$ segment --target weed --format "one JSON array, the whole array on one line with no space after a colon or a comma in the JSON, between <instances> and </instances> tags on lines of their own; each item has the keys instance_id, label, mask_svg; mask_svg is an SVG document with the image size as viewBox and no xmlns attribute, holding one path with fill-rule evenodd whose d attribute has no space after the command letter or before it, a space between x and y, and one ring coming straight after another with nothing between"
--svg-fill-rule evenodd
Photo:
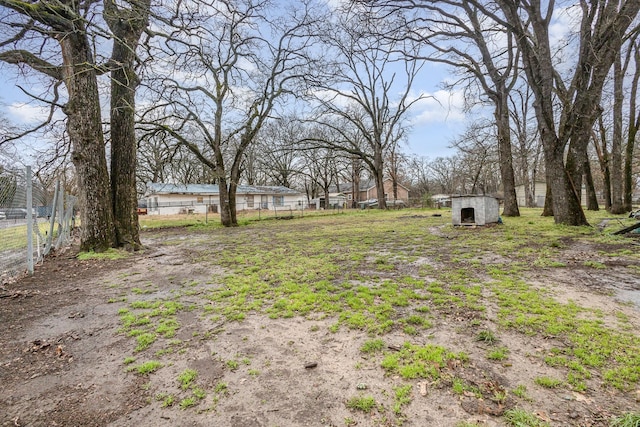
<instances>
[{"instance_id":1,"label":"weed","mask_svg":"<svg viewBox=\"0 0 640 427\"><path fill-rule=\"evenodd\" d=\"M135 367L135 369L139 374L144 375L148 375L154 372L162 367L163 365L161 362L157 361L147 361L149 362L144 362L144 363Z\"/></svg>"},{"instance_id":2,"label":"weed","mask_svg":"<svg viewBox=\"0 0 640 427\"><path fill-rule=\"evenodd\" d=\"M428 344L424 346L418 346L407 342L403 346L400 351L387 355L383 360L381 366L388 371L398 373L401 377L406 379L423 378L438 379L440 376L440 371L441 367L446 366L447 361L453 359L460 359L457 354L447 351L444 347Z\"/></svg>"},{"instance_id":3,"label":"weed","mask_svg":"<svg viewBox=\"0 0 640 427\"><path fill-rule=\"evenodd\" d=\"M160 393L156 395L156 400L158 401L162 401L161 407L165 408L168 407L172 407L175 402L175 397L172 395L165 393Z\"/></svg>"},{"instance_id":4,"label":"weed","mask_svg":"<svg viewBox=\"0 0 640 427\"><path fill-rule=\"evenodd\" d=\"M180 384L182 389L184 390L188 389L196 378L197 376L197 371L192 369L187 369L181 373L178 377L178 380Z\"/></svg>"},{"instance_id":5,"label":"weed","mask_svg":"<svg viewBox=\"0 0 640 427\"><path fill-rule=\"evenodd\" d=\"M222 382L220 382L215 386L214 391L216 393L223 394L227 392L228 387L226 383Z\"/></svg>"},{"instance_id":6,"label":"weed","mask_svg":"<svg viewBox=\"0 0 640 427\"><path fill-rule=\"evenodd\" d=\"M611 427L640 427L640 412L634 413L630 412L614 419L611 424Z\"/></svg>"},{"instance_id":7,"label":"weed","mask_svg":"<svg viewBox=\"0 0 640 427\"><path fill-rule=\"evenodd\" d=\"M233 371L237 370L239 366L239 362L235 360L231 359L233 360L227 360L225 363L228 368L232 371Z\"/></svg>"},{"instance_id":8,"label":"weed","mask_svg":"<svg viewBox=\"0 0 640 427\"><path fill-rule=\"evenodd\" d=\"M198 387L194 387L192 391L194 396L195 397L200 400L204 399L206 396L206 391L203 389Z\"/></svg>"},{"instance_id":9,"label":"weed","mask_svg":"<svg viewBox=\"0 0 640 427\"><path fill-rule=\"evenodd\" d=\"M152 345L157 339L157 335L150 333L142 333L136 337L137 345L135 349L133 350L136 352L142 351L146 349Z\"/></svg>"},{"instance_id":10,"label":"weed","mask_svg":"<svg viewBox=\"0 0 640 427\"><path fill-rule=\"evenodd\" d=\"M476 341L484 342L490 344L494 344L497 340L497 339L494 334L491 330L484 330L479 332L476 336Z\"/></svg>"},{"instance_id":11,"label":"weed","mask_svg":"<svg viewBox=\"0 0 640 427\"><path fill-rule=\"evenodd\" d=\"M487 357L489 360L500 361L507 359L508 357L509 350L505 347L502 347L491 350L487 353Z\"/></svg>"},{"instance_id":12,"label":"weed","mask_svg":"<svg viewBox=\"0 0 640 427\"><path fill-rule=\"evenodd\" d=\"M381 339L372 339L374 340L369 340L367 341L361 346L360 351L364 353L373 353L382 351L385 347L385 342Z\"/></svg>"},{"instance_id":13,"label":"weed","mask_svg":"<svg viewBox=\"0 0 640 427\"><path fill-rule=\"evenodd\" d=\"M354 397L348 400L346 404L347 408L357 410L364 412L369 413L376 407L376 403L374 398L370 396L366 396L362 397Z\"/></svg>"},{"instance_id":14,"label":"weed","mask_svg":"<svg viewBox=\"0 0 640 427\"><path fill-rule=\"evenodd\" d=\"M180 409L185 410L196 405L196 398L194 397L188 397L190 398L185 398L181 400L179 404L180 408Z\"/></svg>"},{"instance_id":15,"label":"weed","mask_svg":"<svg viewBox=\"0 0 640 427\"><path fill-rule=\"evenodd\" d=\"M128 365L135 362L136 360L136 358L131 356L127 357L126 357L123 362L126 365Z\"/></svg>"},{"instance_id":16,"label":"weed","mask_svg":"<svg viewBox=\"0 0 640 427\"><path fill-rule=\"evenodd\" d=\"M396 415L400 415L402 406L404 406L410 403L411 399L412 386L413 385L409 384L407 385L393 388L394 396L394 400L393 411Z\"/></svg>"},{"instance_id":17,"label":"weed","mask_svg":"<svg viewBox=\"0 0 640 427\"><path fill-rule=\"evenodd\" d=\"M516 388L511 391L512 394L522 399L526 400L530 399L526 393L526 386L524 385L518 385Z\"/></svg>"},{"instance_id":18,"label":"weed","mask_svg":"<svg viewBox=\"0 0 640 427\"><path fill-rule=\"evenodd\" d=\"M586 267L590 267L596 269L606 269L606 265L600 262L588 260L589 261L584 261L583 264Z\"/></svg>"},{"instance_id":19,"label":"weed","mask_svg":"<svg viewBox=\"0 0 640 427\"><path fill-rule=\"evenodd\" d=\"M510 409L504 412L504 418L508 425L515 427L547 427L550 425L543 421L538 418L533 414L526 411L518 408L513 408L515 409Z\"/></svg>"},{"instance_id":20,"label":"weed","mask_svg":"<svg viewBox=\"0 0 640 427\"><path fill-rule=\"evenodd\" d=\"M547 388L556 388L562 385L562 381L554 378L543 376L535 378L534 382L542 387Z\"/></svg>"},{"instance_id":21,"label":"weed","mask_svg":"<svg viewBox=\"0 0 640 427\"><path fill-rule=\"evenodd\" d=\"M462 379L455 377L452 382L452 389L455 394L462 395L467 388L466 384Z\"/></svg>"}]
</instances>

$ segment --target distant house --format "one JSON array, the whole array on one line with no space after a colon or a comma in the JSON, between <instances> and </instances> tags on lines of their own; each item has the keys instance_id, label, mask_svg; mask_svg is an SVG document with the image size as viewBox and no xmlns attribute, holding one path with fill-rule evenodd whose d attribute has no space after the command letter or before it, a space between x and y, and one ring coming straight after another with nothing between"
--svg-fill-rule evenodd
<instances>
[{"instance_id":1,"label":"distant house","mask_svg":"<svg viewBox=\"0 0 640 427\"><path fill-rule=\"evenodd\" d=\"M310 200L309 205L313 208L319 209L323 209L327 206L327 209L334 209L339 208L341 209L346 207L347 196L342 193L329 193L329 203L325 205L325 198L324 194L314 199Z\"/></svg>"},{"instance_id":2,"label":"distant house","mask_svg":"<svg viewBox=\"0 0 640 427\"><path fill-rule=\"evenodd\" d=\"M533 188L534 196L534 207L544 207L545 203L547 186L545 181L536 181ZM527 206L525 194L525 190L524 185L519 185L515 187L518 206L523 207ZM581 202L583 206L586 206L587 197L585 185L584 187L583 185L581 193ZM597 198L600 200L600 197Z\"/></svg>"},{"instance_id":3,"label":"distant house","mask_svg":"<svg viewBox=\"0 0 640 427\"><path fill-rule=\"evenodd\" d=\"M365 181L361 181L356 191L354 191L352 183L344 183L339 186L340 191L346 195L348 204L349 206L356 207L360 201L361 202L370 201L378 198L376 186L374 180L367 180ZM408 205L409 201L409 189L398 182L397 187L397 197L394 199ZM385 200L390 201L394 201L393 182L392 178L386 178L383 182L384 188ZM336 190L335 186L332 190Z\"/></svg>"},{"instance_id":4,"label":"distant house","mask_svg":"<svg viewBox=\"0 0 640 427\"><path fill-rule=\"evenodd\" d=\"M219 191L219 186L214 184L180 184L148 183L145 196L148 215L158 214L165 215L187 213L194 213L217 212L220 204ZM257 186L241 185L237 187L236 202L236 210L251 210L264 209L268 210L301 209L307 207L304 195L296 190L281 186Z\"/></svg>"},{"instance_id":5,"label":"distant house","mask_svg":"<svg viewBox=\"0 0 640 427\"><path fill-rule=\"evenodd\" d=\"M546 183L541 181L536 181L533 188L534 198L534 206L530 207L544 207L545 200L546 196ZM527 206L527 202L525 194L525 185L519 185L515 187L516 195L518 206L523 207Z\"/></svg>"}]
</instances>

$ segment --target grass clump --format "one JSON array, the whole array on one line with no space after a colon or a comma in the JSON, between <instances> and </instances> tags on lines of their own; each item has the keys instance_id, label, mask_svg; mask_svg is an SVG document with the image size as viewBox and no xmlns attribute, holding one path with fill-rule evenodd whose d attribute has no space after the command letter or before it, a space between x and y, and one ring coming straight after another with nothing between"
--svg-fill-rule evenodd
<instances>
[{"instance_id":1,"label":"grass clump","mask_svg":"<svg viewBox=\"0 0 640 427\"><path fill-rule=\"evenodd\" d=\"M411 383L407 385L393 388L394 396L393 412L397 415L401 415L401 408L411 402L412 387Z\"/></svg>"},{"instance_id":2,"label":"grass clump","mask_svg":"<svg viewBox=\"0 0 640 427\"><path fill-rule=\"evenodd\" d=\"M150 333L143 333L136 336L137 345L134 351L139 352L144 350L148 348L157 340L157 335Z\"/></svg>"},{"instance_id":3,"label":"grass clump","mask_svg":"<svg viewBox=\"0 0 640 427\"><path fill-rule=\"evenodd\" d=\"M381 339L372 339L374 340L369 340L367 341L361 346L360 351L364 353L373 353L382 351L385 347L385 342Z\"/></svg>"},{"instance_id":4,"label":"grass clump","mask_svg":"<svg viewBox=\"0 0 640 427\"><path fill-rule=\"evenodd\" d=\"M157 361L148 361L139 365L134 368L137 373L141 375L148 375L156 371L162 367L163 365L161 362Z\"/></svg>"},{"instance_id":5,"label":"grass clump","mask_svg":"<svg viewBox=\"0 0 640 427\"><path fill-rule=\"evenodd\" d=\"M508 348L504 347L500 347L489 351L487 354L487 359L495 361L501 361L507 359L509 351Z\"/></svg>"},{"instance_id":6,"label":"grass clump","mask_svg":"<svg viewBox=\"0 0 640 427\"><path fill-rule=\"evenodd\" d=\"M354 397L348 400L346 403L347 408L364 412L369 413L376 407L376 403L374 398L370 396L363 396L361 397Z\"/></svg>"},{"instance_id":7,"label":"grass clump","mask_svg":"<svg viewBox=\"0 0 640 427\"><path fill-rule=\"evenodd\" d=\"M391 373L397 373L404 379L424 378L437 379L440 377L440 371L445 367L448 360L457 359L463 361L467 359L465 355L457 355L451 352L447 351L444 347L428 344L424 346L418 346L407 342L403 346L400 351L389 354L384 358L381 365L386 370Z\"/></svg>"},{"instance_id":8,"label":"grass clump","mask_svg":"<svg viewBox=\"0 0 640 427\"><path fill-rule=\"evenodd\" d=\"M187 390L191 385L193 383L197 376L197 371L193 369L185 369L178 377L178 382L179 382L182 389L183 390Z\"/></svg>"},{"instance_id":9,"label":"grass clump","mask_svg":"<svg viewBox=\"0 0 640 427\"><path fill-rule=\"evenodd\" d=\"M479 332L476 336L476 341L483 342L489 344L494 344L497 340L497 339L494 333L490 330L484 330Z\"/></svg>"},{"instance_id":10,"label":"grass clump","mask_svg":"<svg viewBox=\"0 0 640 427\"><path fill-rule=\"evenodd\" d=\"M179 403L179 405L180 409L185 410L196 405L197 401L195 397L190 397L182 399Z\"/></svg>"},{"instance_id":11,"label":"grass clump","mask_svg":"<svg viewBox=\"0 0 640 427\"><path fill-rule=\"evenodd\" d=\"M516 408L505 411L503 416L508 425L514 427L550 427L549 424L543 421L538 418L533 414L522 409Z\"/></svg>"},{"instance_id":12,"label":"grass clump","mask_svg":"<svg viewBox=\"0 0 640 427\"><path fill-rule=\"evenodd\" d=\"M556 388L562 385L562 381L558 379L544 376L540 377L535 378L534 382L542 387L547 388Z\"/></svg>"},{"instance_id":13,"label":"grass clump","mask_svg":"<svg viewBox=\"0 0 640 427\"><path fill-rule=\"evenodd\" d=\"M621 416L614 419L611 424L611 427L640 427L640 412L628 412Z\"/></svg>"}]
</instances>

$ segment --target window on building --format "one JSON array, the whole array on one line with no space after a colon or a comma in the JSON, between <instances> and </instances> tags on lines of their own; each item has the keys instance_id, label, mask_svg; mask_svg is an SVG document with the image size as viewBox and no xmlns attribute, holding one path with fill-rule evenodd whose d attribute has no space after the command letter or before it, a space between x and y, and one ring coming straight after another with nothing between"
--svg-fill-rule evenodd
<instances>
[{"instance_id":1,"label":"window on building","mask_svg":"<svg viewBox=\"0 0 640 427\"><path fill-rule=\"evenodd\" d=\"M348 200L352 200L352 196L354 196L352 194L348 194Z\"/></svg>"},{"instance_id":2,"label":"window on building","mask_svg":"<svg viewBox=\"0 0 640 427\"><path fill-rule=\"evenodd\" d=\"M198 204L202 204L203 202L203 196L197 196L197 202Z\"/></svg>"},{"instance_id":3,"label":"window on building","mask_svg":"<svg viewBox=\"0 0 640 427\"><path fill-rule=\"evenodd\" d=\"M277 207L279 207L284 206L284 196L273 196L273 205Z\"/></svg>"},{"instance_id":4,"label":"window on building","mask_svg":"<svg viewBox=\"0 0 640 427\"><path fill-rule=\"evenodd\" d=\"M247 207L249 208L253 208L254 206L254 195L247 195L246 199L247 203Z\"/></svg>"}]
</instances>

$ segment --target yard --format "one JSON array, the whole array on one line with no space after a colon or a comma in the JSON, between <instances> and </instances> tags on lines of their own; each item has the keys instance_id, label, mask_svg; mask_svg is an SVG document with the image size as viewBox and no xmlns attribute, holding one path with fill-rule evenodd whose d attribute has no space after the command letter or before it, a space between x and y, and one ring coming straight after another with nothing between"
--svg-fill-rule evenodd
<instances>
[{"instance_id":1,"label":"yard","mask_svg":"<svg viewBox=\"0 0 640 427\"><path fill-rule=\"evenodd\" d=\"M4 388L0 406L0 425L5 426L433 426L608 426L640 416L640 260L636 238L610 236L610 232L630 223L621 217L604 230L556 226L536 210L526 210L521 218L504 218L504 224L480 228L452 228L450 211L407 209L398 211L360 211L328 216L307 216L286 221L247 221L243 226L230 229L200 222L195 226L166 227L170 222L143 225L144 251L131 255L124 253L77 257L73 250L58 254L37 269L34 276L0 287L0 380ZM596 226L607 213L593 213L590 222Z\"/></svg>"}]
</instances>

